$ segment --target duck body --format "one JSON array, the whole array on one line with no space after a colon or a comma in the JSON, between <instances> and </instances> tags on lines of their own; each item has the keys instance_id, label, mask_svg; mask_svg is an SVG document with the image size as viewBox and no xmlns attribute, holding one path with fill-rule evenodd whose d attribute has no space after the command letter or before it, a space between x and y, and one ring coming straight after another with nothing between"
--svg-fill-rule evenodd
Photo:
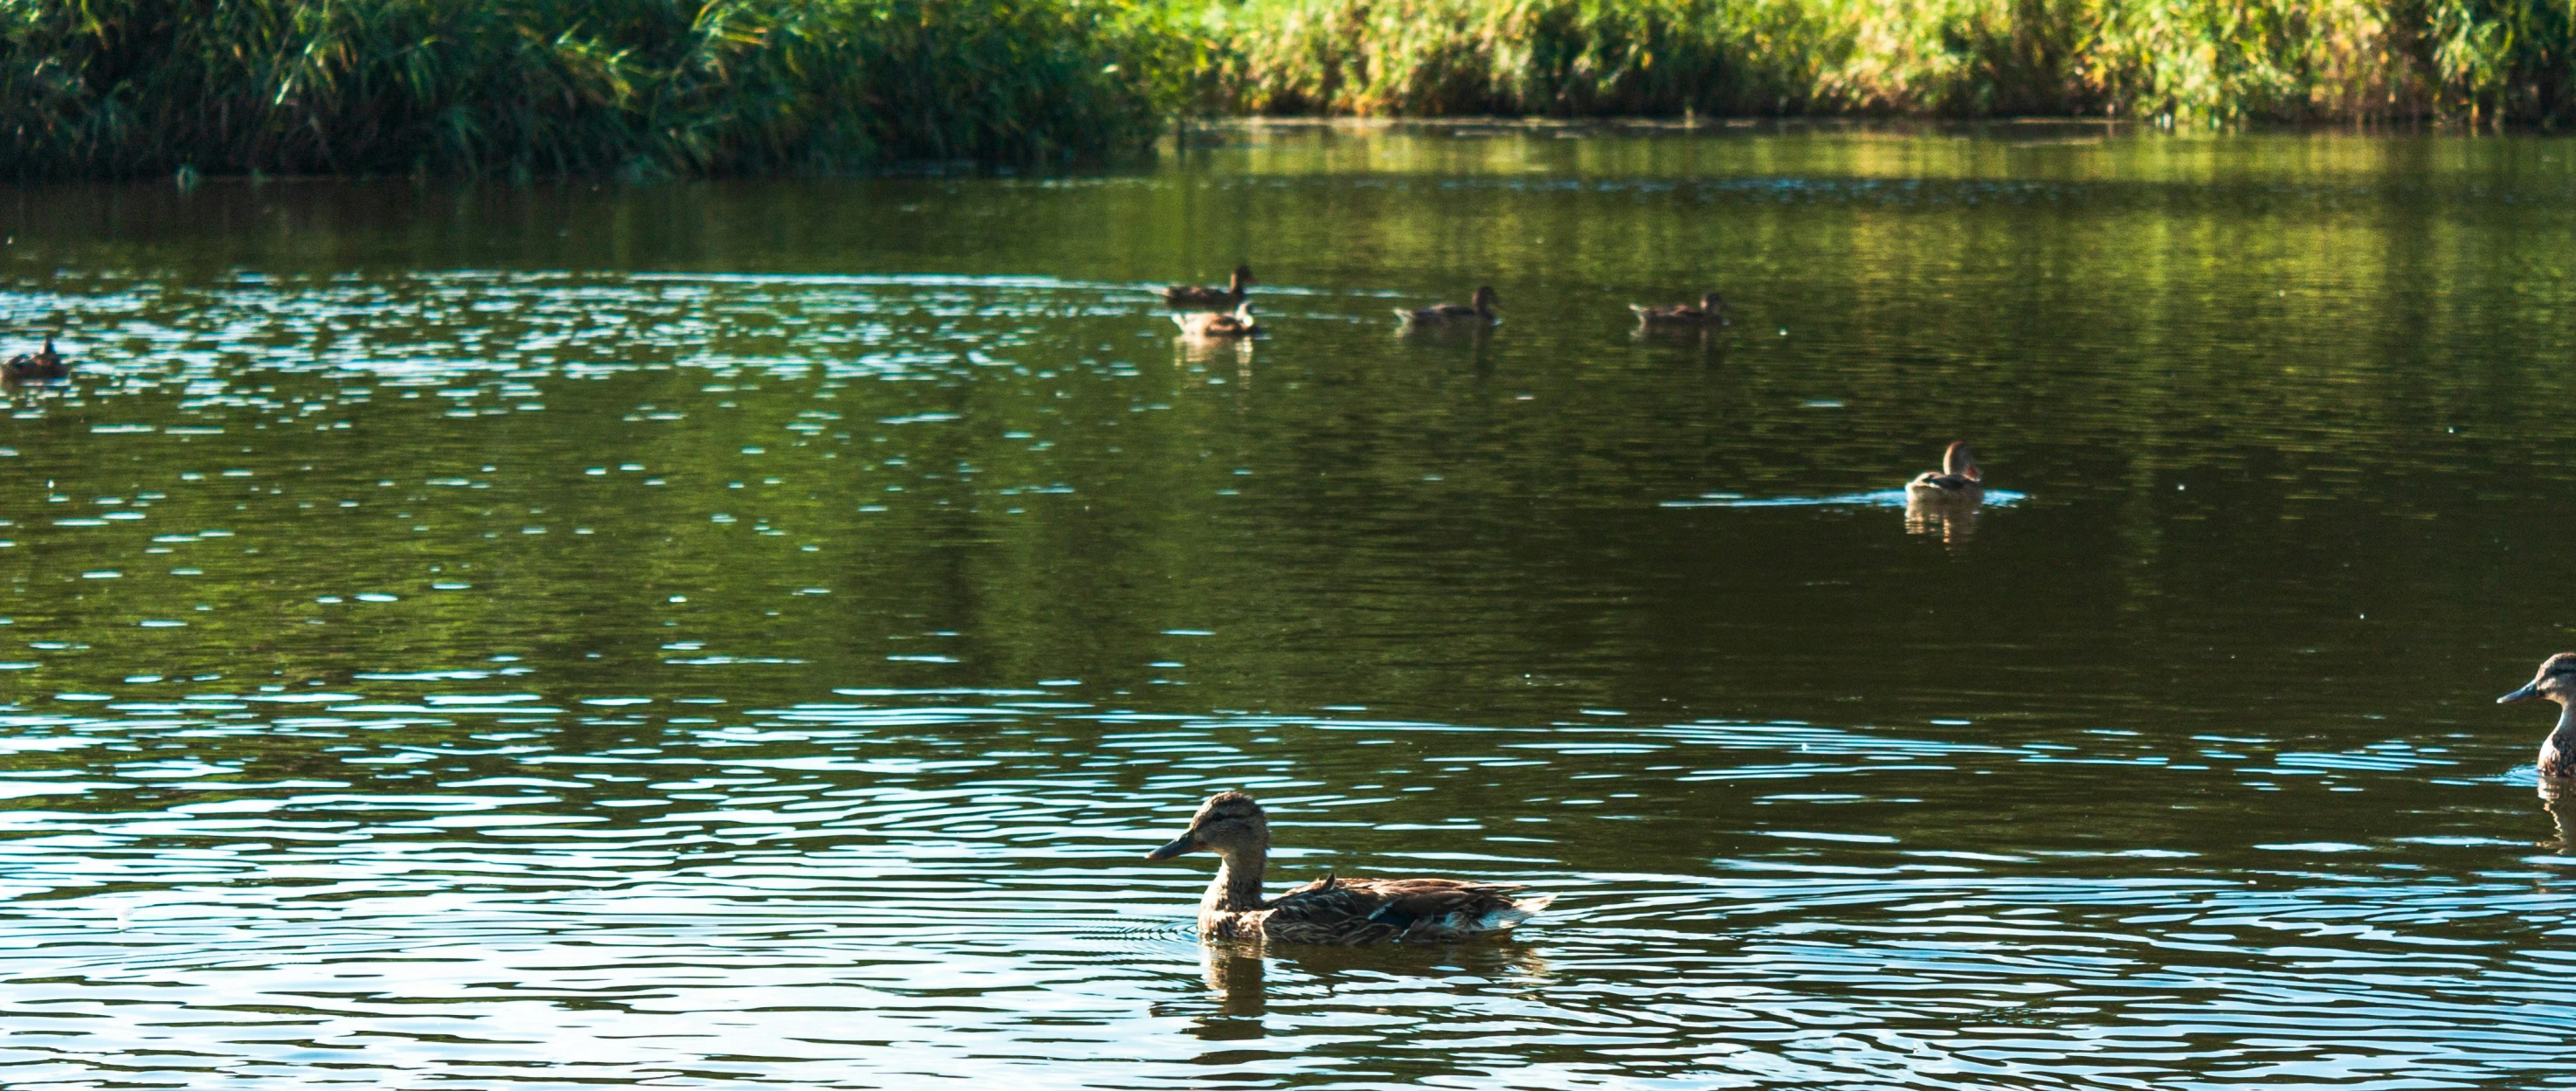
<instances>
[{"instance_id":1,"label":"duck body","mask_svg":"<svg viewBox=\"0 0 2576 1091\"><path fill-rule=\"evenodd\" d=\"M1445 326L1463 324L1490 325L1499 321L1499 317L1492 308L1499 298L1490 286L1480 286L1473 294L1470 304L1441 304L1410 310L1398 309L1394 312L1409 326Z\"/></svg>"},{"instance_id":2,"label":"duck body","mask_svg":"<svg viewBox=\"0 0 2576 1091\"><path fill-rule=\"evenodd\" d=\"M1265 814L1251 796L1229 791L1209 798L1182 836L1147 855L1157 861L1204 849L1216 852L1223 861L1200 902L1199 931L1207 938L1321 945L1353 945L1384 942L1459 941L1506 932L1546 907L1553 896L1516 897L1520 887L1440 878L1346 879L1329 875L1268 899L1261 894L1269 839Z\"/></svg>"},{"instance_id":3,"label":"duck body","mask_svg":"<svg viewBox=\"0 0 2576 1091\"><path fill-rule=\"evenodd\" d=\"M1725 326L1731 323L1728 317L1729 307L1720 294L1713 292L1704 295L1698 305L1678 304L1661 307L1652 307L1636 304L1629 305L1641 324L1652 326Z\"/></svg>"},{"instance_id":4,"label":"duck body","mask_svg":"<svg viewBox=\"0 0 2576 1091\"><path fill-rule=\"evenodd\" d=\"M1224 288L1194 285L1171 285L1158 292L1166 305L1175 308L1221 310L1237 307L1247 300L1252 274L1247 265L1239 264L1231 273L1228 286Z\"/></svg>"},{"instance_id":5,"label":"duck body","mask_svg":"<svg viewBox=\"0 0 2576 1091\"><path fill-rule=\"evenodd\" d=\"M1185 337L1210 339L1250 337L1262 332L1247 302L1238 303L1232 312L1201 312L1179 313L1171 316Z\"/></svg>"},{"instance_id":6,"label":"duck body","mask_svg":"<svg viewBox=\"0 0 2576 1091\"><path fill-rule=\"evenodd\" d=\"M1290 890L1252 910L1231 910L1203 899L1199 920L1202 934L1220 938L1260 938L1278 942L1323 945L1356 945L1369 943L1458 941L1509 929L1552 900L1546 897L1514 899L1518 886L1433 878L1385 879L1344 879L1328 876Z\"/></svg>"},{"instance_id":7,"label":"duck body","mask_svg":"<svg viewBox=\"0 0 2576 1091\"><path fill-rule=\"evenodd\" d=\"M2563 709L2550 735L2543 741L2535 764L2540 775L2554 781L2576 780L2576 653L2560 653L2545 660L2532 682L2497 699L2497 703L2505 704L2544 698L2557 702Z\"/></svg>"},{"instance_id":8,"label":"duck body","mask_svg":"<svg viewBox=\"0 0 2576 1091\"><path fill-rule=\"evenodd\" d=\"M1945 452L1943 470L1919 475L1907 484L1908 503L1964 506L1981 504L1983 495L1980 472L1974 463L1972 453L1964 441L1952 442Z\"/></svg>"},{"instance_id":9,"label":"duck body","mask_svg":"<svg viewBox=\"0 0 2576 1091\"><path fill-rule=\"evenodd\" d=\"M72 367L56 350L53 338L48 334L41 350L32 354L20 354L0 363L0 376L12 382L56 380L67 378Z\"/></svg>"}]
</instances>

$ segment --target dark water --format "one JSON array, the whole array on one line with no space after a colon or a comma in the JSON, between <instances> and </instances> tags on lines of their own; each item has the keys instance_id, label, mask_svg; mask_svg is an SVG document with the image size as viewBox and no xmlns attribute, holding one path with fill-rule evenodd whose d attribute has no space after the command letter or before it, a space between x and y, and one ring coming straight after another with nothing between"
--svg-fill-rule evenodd
<instances>
[{"instance_id":1,"label":"dark water","mask_svg":"<svg viewBox=\"0 0 2576 1091\"><path fill-rule=\"evenodd\" d=\"M2529 767L2549 712L2488 703L2575 640L2576 146L2562 140L2294 136L2093 142L2083 130L1686 136L1431 129L1245 132L1140 176L508 189L312 183L22 190L6 194L0 318L12 345L54 328L83 366L68 390L18 393L1 456L0 1085L50 1087L1029 1086L2536 1087L2576 1085L2576 870ZM1423 873L1521 881L1562 896L1516 943L1402 950L1204 951L1184 927L1209 864L1138 860L1218 787L1248 787L1274 807L1281 875ZM1245 349L1182 346L1138 286L1217 274L1250 259L1271 337ZM1922 534L1883 495L1967 437L2011 503ZM1743 315L1720 336L1632 337L1625 307L1715 289ZM1494 284L1507 321L1489 334L1400 337L1389 309L1463 297Z\"/></svg>"}]
</instances>

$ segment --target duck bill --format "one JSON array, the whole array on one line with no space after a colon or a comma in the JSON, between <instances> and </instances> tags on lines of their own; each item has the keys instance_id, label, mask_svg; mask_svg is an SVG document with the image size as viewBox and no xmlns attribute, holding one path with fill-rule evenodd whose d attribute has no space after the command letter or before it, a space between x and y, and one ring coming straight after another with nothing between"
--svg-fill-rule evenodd
<instances>
[{"instance_id":1,"label":"duck bill","mask_svg":"<svg viewBox=\"0 0 2576 1091\"><path fill-rule=\"evenodd\" d=\"M1150 861L1167 860L1195 850L1199 847L1190 834L1185 833L1180 837L1148 853L1145 858Z\"/></svg>"},{"instance_id":2,"label":"duck bill","mask_svg":"<svg viewBox=\"0 0 2576 1091\"><path fill-rule=\"evenodd\" d=\"M2497 704L2517 703L2537 698L2541 695L2536 681L2495 699Z\"/></svg>"}]
</instances>

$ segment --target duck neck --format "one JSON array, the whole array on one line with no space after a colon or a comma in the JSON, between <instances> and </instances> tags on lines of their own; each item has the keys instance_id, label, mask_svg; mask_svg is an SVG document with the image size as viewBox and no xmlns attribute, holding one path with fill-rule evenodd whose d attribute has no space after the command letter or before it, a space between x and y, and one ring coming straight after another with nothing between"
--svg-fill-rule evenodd
<instances>
[{"instance_id":1,"label":"duck neck","mask_svg":"<svg viewBox=\"0 0 2576 1091\"><path fill-rule=\"evenodd\" d=\"M2560 716L2549 738L2562 753L2576 752L2576 703L2562 703Z\"/></svg>"},{"instance_id":2,"label":"duck neck","mask_svg":"<svg viewBox=\"0 0 2576 1091\"><path fill-rule=\"evenodd\" d=\"M1262 884L1266 868L1266 851L1259 848L1249 848L1223 854L1221 865L1202 898L1202 910L1225 912L1240 912L1258 909L1264 904Z\"/></svg>"}]
</instances>

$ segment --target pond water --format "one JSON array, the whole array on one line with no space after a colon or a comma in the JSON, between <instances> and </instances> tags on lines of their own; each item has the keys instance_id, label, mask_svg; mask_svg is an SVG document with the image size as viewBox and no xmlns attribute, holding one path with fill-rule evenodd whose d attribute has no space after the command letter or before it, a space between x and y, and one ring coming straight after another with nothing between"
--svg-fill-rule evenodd
<instances>
[{"instance_id":1,"label":"pond water","mask_svg":"<svg viewBox=\"0 0 2576 1091\"><path fill-rule=\"evenodd\" d=\"M1137 175L521 188L294 182L16 189L0 200L7 352L50 328L82 366L67 388L16 392L0 450L0 1081L11 1087L886 1087L1002 1079L1023 1087L2532 1087L2576 1085L2576 862L2529 766L2554 709L2489 703L2576 639L2576 604L2554 581L2576 558L2576 145L2560 139L2318 135L2113 139L2077 126L1916 131L1238 128ZM1209 792L1234 786L1272 805L1275 885L1320 874L1440 874L1526 883L1560 898L1512 943L1319 951L1203 948L1187 925L1212 861L1143 862ZM1245 259L1269 336L1245 347L1182 345L1143 286L1216 277ZM1973 523L1910 524L1891 492L1965 437L1998 495ZM1626 308L1719 289L1740 319L1720 334L1634 337ZM1468 295L1498 288L1499 328L1407 337L1389 311Z\"/></svg>"}]
</instances>

